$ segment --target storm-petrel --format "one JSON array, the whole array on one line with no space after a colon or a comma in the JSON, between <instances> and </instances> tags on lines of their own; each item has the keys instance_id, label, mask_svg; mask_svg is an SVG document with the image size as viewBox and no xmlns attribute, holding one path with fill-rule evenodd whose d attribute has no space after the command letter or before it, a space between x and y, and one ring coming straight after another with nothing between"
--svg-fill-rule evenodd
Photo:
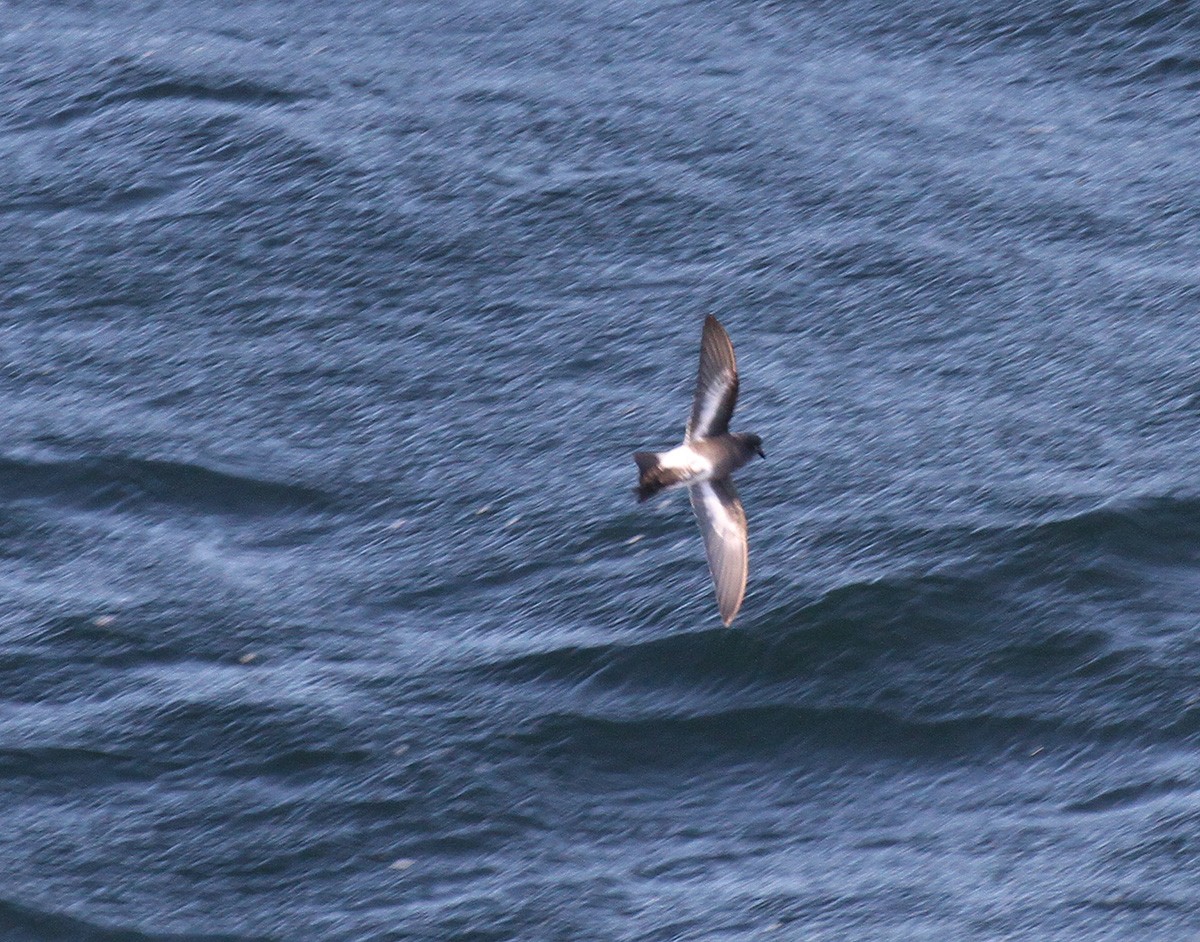
<instances>
[{"instance_id":1,"label":"storm-petrel","mask_svg":"<svg viewBox=\"0 0 1200 942\"><path fill-rule=\"evenodd\" d=\"M765 457L758 434L732 433L727 429L737 401L739 383L733 347L725 329L711 314L705 319L694 402L682 445L662 453L636 452L633 456L639 470L639 484L635 491L640 502L669 487L688 485L691 501L701 529L722 619L729 626L743 603L748 569L748 546L746 516L730 475L756 455Z\"/></svg>"}]
</instances>

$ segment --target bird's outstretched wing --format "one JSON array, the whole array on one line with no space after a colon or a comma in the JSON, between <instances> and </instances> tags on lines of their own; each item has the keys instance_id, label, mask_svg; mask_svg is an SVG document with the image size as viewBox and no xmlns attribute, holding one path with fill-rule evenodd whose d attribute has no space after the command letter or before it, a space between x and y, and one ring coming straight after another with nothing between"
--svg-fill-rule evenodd
<instances>
[{"instance_id":1,"label":"bird's outstretched wing","mask_svg":"<svg viewBox=\"0 0 1200 942\"><path fill-rule=\"evenodd\" d=\"M746 517L732 480L727 477L691 485L689 489L693 508L700 525L721 616L727 626L733 621L743 601L748 575L748 541Z\"/></svg>"},{"instance_id":2,"label":"bird's outstretched wing","mask_svg":"<svg viewBox=\"0 0 1200 942\"><path fill-rule=\"evenodd\" d=\"M738 379L733 346L725 330L715 317L708 315L704 323L697 380L692 411L687 427L685 441L726 433L735 407L738 393Z\"/></svg>"}]
</instances>

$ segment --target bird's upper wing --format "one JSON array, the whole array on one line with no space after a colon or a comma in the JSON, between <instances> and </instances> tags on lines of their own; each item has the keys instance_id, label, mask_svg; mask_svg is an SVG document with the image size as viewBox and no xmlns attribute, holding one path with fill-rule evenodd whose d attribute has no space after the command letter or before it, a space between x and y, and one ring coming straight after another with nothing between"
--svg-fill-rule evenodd
<instances>
[{"instance_id":1,"label":"bird's upper wing","mask_svg":"<svg viewBox=\"0 0 1200 942\"><path fill-rule=\"evenodd\" d=\"M709 314L704 323L698 373L692 412L687 426L685 441L698 437L707 437L726 433L735 407L738 393L738 379L733 346L726 332L716 318Z\"/></svg>"},{"instance_id":2,"label":"bird's upper wing","mask_svg":"<svg viewBox=\"0 0 1200 942\"><path fill-rule=\"evenodd\" d=\"M702 531L709 565L715 587L720 614L726 626L732 622L742 603L746 588L748 569L748 541L746 517L732 480L726 477L689 486L691 501Z\"/></svg>"}]
</instances>

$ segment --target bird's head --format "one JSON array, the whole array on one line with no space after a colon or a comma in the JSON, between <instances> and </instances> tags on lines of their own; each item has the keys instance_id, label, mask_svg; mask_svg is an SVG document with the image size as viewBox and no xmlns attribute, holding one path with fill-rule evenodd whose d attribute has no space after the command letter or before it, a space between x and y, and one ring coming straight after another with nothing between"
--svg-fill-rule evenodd
<instances>
[{"instance_id":1,"label":"bird's head","mask_svg":"<svg viewBox=\"0 0 1200 942\"><path fill-rule=\"evenodd\" d=\"M756 434L748 433L742 436L746 446L761 458L767 457L762 447L762 438Z\"/></svg>"}]
</instances>

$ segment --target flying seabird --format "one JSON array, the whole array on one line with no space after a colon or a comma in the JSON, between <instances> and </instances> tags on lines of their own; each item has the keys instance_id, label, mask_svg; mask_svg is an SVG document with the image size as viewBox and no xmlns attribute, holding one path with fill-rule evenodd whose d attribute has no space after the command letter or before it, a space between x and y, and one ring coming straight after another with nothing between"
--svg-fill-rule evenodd
<instances>
[{"instance_id":1,"label":"flying seabird","mask_svg":"<svg viewBox=\"0 0 1200 942\"><path fill-rule=\"evenodd\" d=\"M765 458L759 435L747 433L729 433L728 426L737 401L739 383L733 347L724 327L710 314L704 324L694 402L682 445L663 453L636 452L633 456L639 470L639 483L635 491L640 502L668 488L687 484L703 537L721 616L726 626L731 624L742 603L746 588L748 565L747 519L730 475L757 455Z\"/></svg>"}]
</instances>

